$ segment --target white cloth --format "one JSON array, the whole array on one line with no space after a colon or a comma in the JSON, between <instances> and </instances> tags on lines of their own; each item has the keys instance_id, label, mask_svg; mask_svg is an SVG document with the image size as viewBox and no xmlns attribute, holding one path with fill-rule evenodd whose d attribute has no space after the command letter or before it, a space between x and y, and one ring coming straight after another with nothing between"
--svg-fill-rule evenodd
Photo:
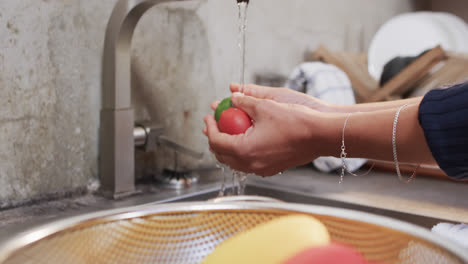
<instances>
[{"instance_id":1,"label":"white cloth","mask_svg":"<svg viewBox=\"0 0 468 264\"><path fill-rule=\"evenodd\" d=\"M303 63L295 68L289 77L285 86L291 89L308 94L329 103L345 105L351 105L356 103L351 83L345 72L333 65L327 64L320 62ZM333 157L320 157L312 162L318 170L325 172L330 172L342 167L341 159ZM365 159L346 159L346 164L349 170L353 172L357 170L368 161ZM340 145L341 139L337 139L337 155L340 155Z\"/></svg>"},{"instance_id":2,"label":"white cloth","mask_svg":"<svg viewBox=\"0 0 468 264\"><path fill-rule=\"evenodd\" d=\"M468 225L464 224L460 224L456 225L447 223L440 223L438 224L432 228L432 232L433 232L449 239L450 239L461 246L467 249L468 249Z\"/></svg>"}]
</instances>

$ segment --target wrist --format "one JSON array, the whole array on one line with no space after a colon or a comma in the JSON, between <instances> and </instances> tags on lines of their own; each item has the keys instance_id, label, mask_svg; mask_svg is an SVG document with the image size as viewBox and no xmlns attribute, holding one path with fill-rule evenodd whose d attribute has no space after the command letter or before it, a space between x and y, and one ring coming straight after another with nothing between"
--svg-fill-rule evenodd
<instances>
[{"instance_id":1,"label":"wrist","mask_svg":"<svg viewBox=\"0 0 468 264\"><path fill-rule=\"evenodd\" d=\"M343 126L348 114L342 113L332 112L334 113L321 113L316 120L314 126L313 131L314 138L312 139L312 143L317 151L318 156L329 156L338 157L340 154L340 149L342 136Z\"/></svg>"},{"instance_id":2,"label":"wrist","mask_svg":"<svg viewBox=\"0 0 468 264\"><path fill-rule=\"evenodd\" d=\"M335 113L342 113L344 114L356 112L355 105L346 105L334 104L330 104L327 106L329 111L326 112Z\"/></svg>"}]
</instances>

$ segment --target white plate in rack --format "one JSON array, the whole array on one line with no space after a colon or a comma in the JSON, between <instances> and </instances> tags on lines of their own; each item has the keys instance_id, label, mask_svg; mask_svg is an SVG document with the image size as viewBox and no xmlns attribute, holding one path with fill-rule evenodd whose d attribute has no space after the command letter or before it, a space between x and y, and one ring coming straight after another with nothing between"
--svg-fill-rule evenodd
<instances>
[{"instance_id":1,"label":"white plate in rack","mask_svg":"<svg viewBox=\"0 0 468 264\"><path fill-rule=\"evenodd\" d=\"M386 63L398 56L416 56L426 50L433 48L438 45L441 45L443 49L450 51L463 52L468 48L467 40L463 41L464 35L463 31L468 29L463 21L461 25L457 17L453 17L445 13L425 12L415 12L400 15L393 18L387 22L378 30L371 43L368 54L368 68L369 72L376 80L380 80L383 69Z\"/></svg>"},{"instance_id":2,"label":"white plate in rack","mask_svg":"<svg viewBox=\"0 0 468 264\"><path fill-rule=\"evenodd\" d=\"M444 30L448 31L453 40L456 44L456 47L454 51L464 53L468 53L468 26L463 19L460 18L455 15L448 13L442 12L437 13L433 13L433 17L438 20L441 25L444 29Z\"/></svg>"}]
</instances>

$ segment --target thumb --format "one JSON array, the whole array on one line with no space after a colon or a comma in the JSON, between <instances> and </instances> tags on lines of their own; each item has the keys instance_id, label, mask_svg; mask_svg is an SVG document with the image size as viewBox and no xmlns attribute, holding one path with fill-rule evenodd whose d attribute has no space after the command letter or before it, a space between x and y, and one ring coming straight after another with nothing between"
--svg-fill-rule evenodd
<instances>
[{"instance_id":1,"label":"thumb","mask_svg":"<svg viewBox=\"0 0 468 264\"><path fill-rule=\"evenodd\" d=\"M239 93L234 93L231 98L232 102L234 106L241 109L247 113L252 119L255 119L256 113L256 106L257 104L260 100L256 98Z\"/></svg>"}]
</instances>

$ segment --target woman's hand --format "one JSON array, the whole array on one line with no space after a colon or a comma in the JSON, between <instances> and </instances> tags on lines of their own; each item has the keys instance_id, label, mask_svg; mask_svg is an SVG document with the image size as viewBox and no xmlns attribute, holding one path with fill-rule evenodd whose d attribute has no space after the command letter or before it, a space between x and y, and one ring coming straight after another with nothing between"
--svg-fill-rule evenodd
<instances>
[{"instance_id":1,"label":"woman's hand","mask_svg":"<svg viewBox=\"0 0 468 264\"><path fill-rule=\"evenodd\" d=\"M319 112L313 110L302 105L290 103L286 104L270 100L260 99L250 96L234 93L232 99L233 104L247 113L254 121L253 126L247 130L245 134L237 135L230 135L219 132L217 124L213 116L208 114L205 118L206 127L204 131L208 137L211 150L219 161L237 170L264 176L272 176L289 168L306 164L319 156L320 150L320 143L319 126ZM265 90L255 88L246 91L251 92L255 90L257 92Z\"/></svg>"},{"instance_id":2,"label":"woman's hand","mask_svg":"<svg viewBox=\"0 0 468 264\"><path fill-rule=\"evenodd\" d=\"M242 87L238 84L231 84L230 89L232 93L243 92L245 95L254 97L258 99L266 99L275 101L281 103L302 105L321 112L335 112L333 105L309 95L286 88L277 88L261 86L250 84Z\"/></svg>"},{"instance_id":3,"label":"woman's hand","mask_svg":"<svg viewBox=\"0 0 468 264\"><path fill-rule=\"evenodd\" d=\"M303 105L320 112L333 113L345 113L368 112L397 108L398 107L407 104L419 104L423 97L405 99L403 100L390 101L374 103L366 103L351 105L340 105L328 103L324 101L306 94L286 88L276 88L261 86L250 84L243 87L243 90L239 84L231 84L229 89L233 92L242 92L246 95L261 99L267 99L282 103L295 104Z\"/></svg>"}]
</instances>

